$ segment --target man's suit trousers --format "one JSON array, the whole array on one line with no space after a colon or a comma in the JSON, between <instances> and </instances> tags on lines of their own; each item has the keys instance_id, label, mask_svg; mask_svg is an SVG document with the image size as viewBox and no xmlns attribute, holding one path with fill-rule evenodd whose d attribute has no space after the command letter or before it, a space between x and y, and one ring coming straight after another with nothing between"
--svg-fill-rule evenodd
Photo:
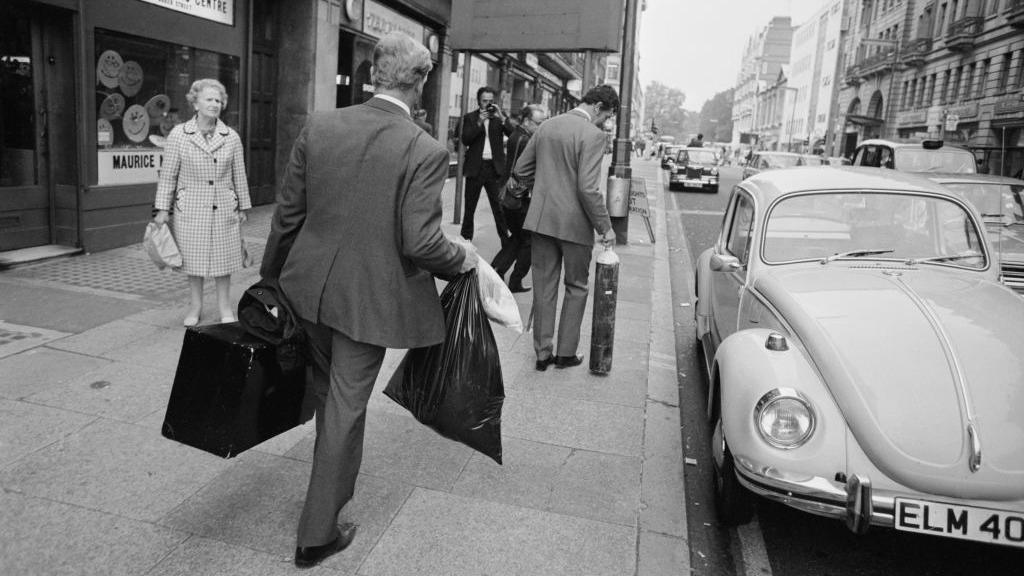
<instances>
[{"instance_id":1,"label":"man's suit trousers","mask_svg":"<svg viewBox=\"0 0 1024 576\"><path fill-rule=\"evenodd\" d=\"M509 239L509 229L506 223L503 211L499 203L499 194L504 179L496 170L492 161L487 160L483 162L479 175L467 176L465 188L465 202L463 220L460 233L463 238L472 240L474 235L475 221L475 214L482 188L486 191L487 197L495 223L495 228L502 247L506 245Z\"/></svg>"},{"instance_id":2,"label":"man's suit trousers","mask_svg":"<svg viewBox=\"0 0 1024 576\"><path fill-rule=\"evenodd\" d=\"M532 266L534 297L534 347L538 359L545 359L553 355L572 356L576 354L580 338L580 331L588 296L589 269L594 246L574 243L534 232L531 236L532 248ZM558 339L557 350L553 346L559 280L564 267L564 292L561 314L558 324Z\"/></svg>"},{"instance_id":3,"label":"man's suit trousers","mask_svg":"<svg viewBox=\"0 0 1024 576\"><path fill-rule=\"evenodd\" d=\"M352 496L361 463L367 404L387 348L354 341L343 334L325 326L302 320L313 359L313 391L317 395L316 434L312 472L298 529L297 546L303 547L324 545L334 537L338 514Z\"/></svg>"}]
</instances>

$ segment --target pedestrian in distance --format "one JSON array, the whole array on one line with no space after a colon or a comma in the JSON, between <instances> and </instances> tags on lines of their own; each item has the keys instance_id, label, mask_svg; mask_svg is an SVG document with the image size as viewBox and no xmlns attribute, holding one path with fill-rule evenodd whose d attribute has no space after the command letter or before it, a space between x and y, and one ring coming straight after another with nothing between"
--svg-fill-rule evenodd
<instances>
[{"instance_id":1,"label":"pedestrian in distance","mask_svg":"<svg viewBox=\"0 0 1024 576\"><path fill-rule=\"evenodd\" d=\"M477 90L478 109L467 114L461 119L459 131L461 140L466 147L463 172L466 178L464 214L461 229L461 237L472 241L474 234L474 217L481 190L485 190L495 223L495 228L503 247L509 240L509 231L499 203L500 188L505 181L505 164L504 137L512 134L513 124L495 103L495 89L485 86Z\"/></svg>"},{"instance_id":2,"label":"pedestrian in distance","mask_svg":"<svg viewBox=\"0 0 1024 576\"><path fill-rule=\"evenodd\" d=\"M183 259L182 271L187 275L190 289L190 303L183 322L186 327L197 326L202 316L204 278L214 277L219 314L221 322L234 322L234 307L230 298L230 274L242 269L244 259L240 225L246 221L246 210L251 208L242 143L238 134L218 118L229 101L224 84L214 79L201 79L193 82L186 98L196 111L193 118L174 127L167 136L154 205L157 211L154 221L162 225L170 220L170 210L175 211L172 223L174 235Z\"/></svg>"},{"instance_id":3,"label":"pedestrian in distance","mask_svg":"<svg viewBox=\"0 0 1024 576\"><path fill-rule=\"evenodd\" d=\"M523 186L524 190L519 198L512 197L507 190L502 200L502 207L510 233L510 240L501 249L490 264L502 278L512 268L508 283L510 290L514 293L528 292L530 288L523 285L523 281L531 266L531 245L530 232L522 227L530 204L531 182L517 182ZM521 111L518 124L507 142L507 166L506 173L512 174L516 160L520 157L534 131L547 119L547 113L544 108L536 104L528 104ZM510 176L514 183L516 178Z\"/></svg>"},{"instance_id":4,"label":"pedestrian in distance","mask_svg":"<svg viewBox=\"0 0 1024 576\"><path fill-rule=\"evenodd\" d=\"M367 404L387 348L419 348L443 343L446 328L433 274L450 277L475 268L478 259L472 244L451 242L442 233L442 188L447 176L449 155L445 147L414 124L409 111L419 101L432 64L429 50L404 33L392 32L382 37L374 47L372 80L375 95L363 104L313 114L296 139L285 171L261 270L264 279L277 279L306 335L313 364L312 390L316 398L316 436L311 477L297 532L295 565L308 568L348 546L355 538L356 524L338 521L343 507L352 497L361 463Z\"/></svg>"},{"instance_id":5,"label":"pedestrian in distance","mask_svg":"<svg viewBox=\"0 0 1024 576\"><path fill-rule=\"evenodd\" d=\"M688 144L688 147L703 147L703 134L699 133L695 138L692 138Z\"/></svg>"},{"instance_id":6,"label":"pedestrian in distance","mask_svg":"<svg viewBox=\"0 0 1024 576\"><path fill-rule=\"evenodd\" d=\"M615 237L600 185L602 174L601 167L605 137L602 127L605 121L618 113L619 97L612 87L603 84L588 91L577 108L548 120L536 130L515 166L515 178L534 182L532 201L523 227L531 232L534 318L533 327L536 370L544 371L553 363L558 369L579 365L584 358L577 355L581 325L588 296L589 271L596 229L606 247L613 244ZM564 278L565 289L558 326L557 350L553 345L559 280Z\"/></svg>"}]
</instances>

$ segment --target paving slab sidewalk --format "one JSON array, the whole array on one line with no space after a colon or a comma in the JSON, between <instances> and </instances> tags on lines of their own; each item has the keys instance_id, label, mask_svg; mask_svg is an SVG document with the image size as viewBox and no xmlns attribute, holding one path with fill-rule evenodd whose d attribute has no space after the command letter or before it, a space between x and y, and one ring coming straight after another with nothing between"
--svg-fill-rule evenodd
<instances>
[{"instance_id":1,"label":"paving slab sidewalk","mask_svg":"<svg viewBox=\"0 0 1024 576\"><path fill-rule=\"evenodd\" d=\"M313 439L311 423L287 432L229 461L163 439L159 432L184 332L179 323L188 295L183 277L155 270L137 245L0 272L0 479L0 574L50 575L291 574L294 531L308 479ZM660 575L689 573L681 445L667 248L658 167L653 161L634 162L634 176L646 177L657 244L650 243L643 221L632 218L629 245L617 249L622 259L613 370L606 377L590 375L585 367L535 372L531 336L495 326L506 390L503 422L504 466L428 430L380 392L404 352L389 351L369 407L364 463L355 495L342 515L361 525L354 546L306 573L358 575ZM261 257L272 207L258 207L244 230L252 252ZM480 203L475 240L483 257L493 257L498 244L486 203ZM455 237L459 226L452 224L454 181L445 188L445 233ZM248 269L234 276L233 297L257 279L258 270ZM588 309L579 352L589 356L590 313ZM525 322L532 294L516 294ZM207 294L207 310L214 310L212 293Z\"/></svg>"}]
</instances>

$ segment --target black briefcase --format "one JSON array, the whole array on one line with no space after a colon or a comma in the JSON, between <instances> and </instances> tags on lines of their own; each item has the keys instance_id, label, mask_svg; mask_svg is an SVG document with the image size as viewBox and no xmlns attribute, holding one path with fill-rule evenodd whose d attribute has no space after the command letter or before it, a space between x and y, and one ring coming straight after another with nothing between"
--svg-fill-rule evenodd
<instances>
[{"instance_id":1,"label":"black briefcase","mask_svg":"<svg viewBox=\"0 0 1024 576\"><path fill-rule=\"evenodd\" d=\"M300 368L286 372L279 367L275 348L247 333L238 322L227 324L216 324L187 329L162 429L163 437L227 458L235 456L241 452L309 420L314 412L313 394L305 395L306 369Z\"/></svg>"}]
</instances>

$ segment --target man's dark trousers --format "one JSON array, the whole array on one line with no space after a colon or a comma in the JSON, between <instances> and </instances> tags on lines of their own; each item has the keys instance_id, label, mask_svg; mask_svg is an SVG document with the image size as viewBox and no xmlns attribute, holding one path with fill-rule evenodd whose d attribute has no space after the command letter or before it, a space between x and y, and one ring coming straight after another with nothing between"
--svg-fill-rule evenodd
<instances>
[{"instance_id":1,"label":"man's dark trousers","mask_svg":"<svg viewBox=\"0 0 1024 576\"><path fill-rule=\"evenodd\" d=\"M302 323L313 359L312 391L317 395L316 432L312 471L307 495L299 524L297 545L302 547L324 545L323 534L334 534L339 512L353 495L362 457L367 404L384 358L386 348L353 340L334 329L302 319Z\"/></svg>"},{"instance_id":2,"label":"man's dark trousers","mask_svg":"<svg viewBox=\"0 0 1024 576\"><path fill-rule=\"evenodd\" d=\"M503 246L492 262L492 266L503 279L508 269L515 263L507 285L514 287L522 286L522 281L530 270L532 258L531 253L531 232L523 228L524 222L529 205L527 200L520 210L505 210L504 215L510 231L510 238L508 243Z\"/></svg>"},{"instance_id":3,"label":"man's dark trousers","mask_svg":"<svg viewBox=\"0 0 1024 576\"><path fill-rule=\"evenodd\" d=\"M479 174L475 176L470 176L466 178L464 214L460 234L465 239L472 240L474 232L474 217L482 187L486 192L489 204L494 218L496 230L503 248L507 243L509 239L509 230L501 207L498 201L500 188L503 184L501 175L496 171L493 161L489 160L483 160Z\"/></svg>"}]
</instances>

